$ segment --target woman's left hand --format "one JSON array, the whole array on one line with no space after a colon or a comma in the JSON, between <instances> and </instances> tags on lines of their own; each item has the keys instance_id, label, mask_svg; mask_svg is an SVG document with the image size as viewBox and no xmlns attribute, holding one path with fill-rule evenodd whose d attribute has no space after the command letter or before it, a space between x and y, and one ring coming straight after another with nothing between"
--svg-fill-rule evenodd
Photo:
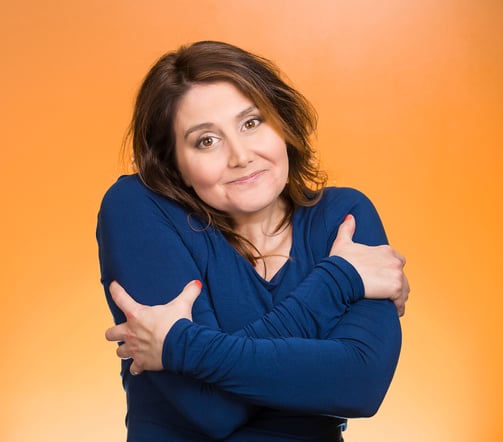
<instances>
[{"instance_id":1,"label":"woman's left hand","mask_svg":"<svg viewBox=\"0 0 503 442\"><path fill-rule=\"evenodd\" d=\"M162 360L163 345L165 337L176 321L183 318L192 320L192 307L201 290L201 281L195 280L188 283L180 294L170 302L164 305L146 306L138 303L115 281L111 283L110 288L111 295L113 300L126 316L126 322L120 324L108 329L105 334L107 341L123 342L117 349L117 355L122 359L134 359L129 371L135 376L145 370L152 370L157 371L163 369Z\"/></svg>"}]
</instances>

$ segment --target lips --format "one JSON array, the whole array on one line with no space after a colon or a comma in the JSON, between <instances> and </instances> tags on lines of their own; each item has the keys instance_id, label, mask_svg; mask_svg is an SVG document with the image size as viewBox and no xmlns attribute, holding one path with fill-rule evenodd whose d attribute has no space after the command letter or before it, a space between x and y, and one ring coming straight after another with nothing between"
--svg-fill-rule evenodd
<instances>
[{"instance_id":1,"label":"lips","mask_svg":"<svg viewBox=\"0 0 503 442\"><path fill-rule=\"evenodd\" d=\"M264 172L265 174L265 170L259 170L245 176L243 176L228 182L228 184L246 184L251 183L257 180Z\"/></svg>"}]
</instances>

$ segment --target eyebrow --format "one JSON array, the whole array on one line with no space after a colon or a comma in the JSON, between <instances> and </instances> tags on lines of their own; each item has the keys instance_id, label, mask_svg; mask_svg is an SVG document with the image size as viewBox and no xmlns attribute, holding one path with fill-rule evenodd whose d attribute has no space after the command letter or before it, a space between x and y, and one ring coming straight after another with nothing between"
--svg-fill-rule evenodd
<instances>
[{"instance_id":1,"label":"eyebrow","mask_svg":"<svg viewBox=\"0 0 503 442\"><path fill-rule=\"evenodd\" d=\"M190 134L196 131L203 129L208 129L213 127L215 123L207 122L206 123L202 123L195 125L191 127L186 131L184 135L184 139L187 139ZM240 119L248 115L254 111L258 110L257 106L253 105L249 107L240 112L236 115L236 119Z\"/></svg>"}]
</instances>

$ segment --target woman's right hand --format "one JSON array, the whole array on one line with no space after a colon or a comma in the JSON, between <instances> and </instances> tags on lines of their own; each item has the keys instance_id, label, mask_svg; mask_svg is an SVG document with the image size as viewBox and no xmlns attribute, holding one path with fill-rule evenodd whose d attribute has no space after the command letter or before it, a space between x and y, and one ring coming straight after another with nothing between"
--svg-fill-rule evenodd
<instances>
[{"instance_id":1,"label":"woman's right hand","mask_svg":"<svg viewBox=\"0 0 503 442\"><path fill-rule=\"evenodd\" d=\"M115 303L123 311L127 321L108 329L105 334L107 340L123 343L117 347L117 355L122 359L133 359L130 369L131 374L135 375L139 374L145 370L158 371L163 369L162 360L162 353L165 337L173 325L180 319L184 318L192 320L192 307L201 290L201 281L195 280L187 284L181 293L167 304L150 306L144 305L137 302L115 281L110 284L110 293Z\"/></svg>"},{"instance_id":2,"label":"woman's right hand","mask_svg":"<svg viewBox=\"0 0 503 442\"><path fill-rule=\"evenodd\" d=\"M356 221L352 215L348 215L339 228L337 236L332 245L329 256L340 256L352 264L362 278L365 290L365 298L374 299L389 299L393 301L401 317L405 311L405 305L410 290L407 278L403 270L406 261L404 257L388 245L378 246L366 246L352 241L356 226Z\"/></svg>"}]
</instances>

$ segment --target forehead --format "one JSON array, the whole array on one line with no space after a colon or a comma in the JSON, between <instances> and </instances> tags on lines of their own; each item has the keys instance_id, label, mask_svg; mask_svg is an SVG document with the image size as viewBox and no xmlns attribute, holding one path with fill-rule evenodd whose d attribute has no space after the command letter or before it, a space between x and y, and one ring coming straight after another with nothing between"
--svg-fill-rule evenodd
<instances>
[{"instance_id":1,"label":"forehead","mask_svg":"<svg viewBox=\"0 0 503 442\"><path fill-rule=\"evenodd\" d=\"M180 126L210 122L217 122L220 120L234 118L245 109L254 104L251 100L232 84L227 82L217 82L219 83L197 84L193 85L180 100L175 118L175 125Z\"/></svg>"}]
</instances>

